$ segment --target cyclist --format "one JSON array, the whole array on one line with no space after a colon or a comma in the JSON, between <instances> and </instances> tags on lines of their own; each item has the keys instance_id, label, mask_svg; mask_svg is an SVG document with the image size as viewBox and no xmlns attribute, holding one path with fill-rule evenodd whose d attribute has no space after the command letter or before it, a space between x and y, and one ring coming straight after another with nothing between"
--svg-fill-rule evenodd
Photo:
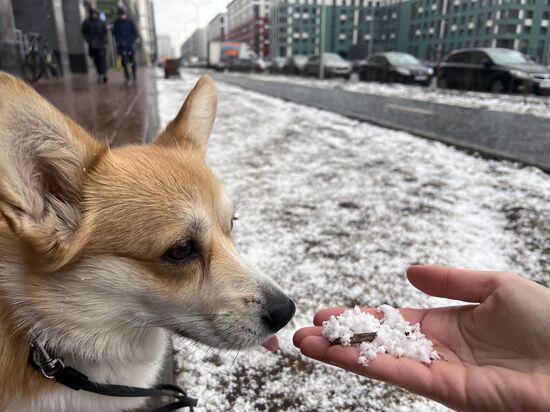
<instances>
[{"instance_id":1,"label":"cyclist","mask_svg":"<svg viewBox=\"0 0 550 412\"><path fill-rule=\"evenodd\" d=\"M107 75L106 48L107 42L107 28L105 22L100 19L97 9L94 7L89 7L89 17L84 22L82 28L82 33L89 47L89 56L93 59L98 75L98 83L107 83L108 80Z\"/></svg>"},{"instance_id":2,"label":"cyclist","mask_svg":"<svg viewBox=\"0 0 550 412\"><path fill-rule=\"evenodd\" d=\"M127 12L123 7L119 7L117 12L118 17L114 23L114 34L117 46L117 51L121 57L122 63L127 84L130 85L136 81L136 69L134 55L134 44L138 37L138 33L135 24L128 16ZM132 75L130 79L130 72L129 68L131 68Z\"/></svg>"}]
</instances>

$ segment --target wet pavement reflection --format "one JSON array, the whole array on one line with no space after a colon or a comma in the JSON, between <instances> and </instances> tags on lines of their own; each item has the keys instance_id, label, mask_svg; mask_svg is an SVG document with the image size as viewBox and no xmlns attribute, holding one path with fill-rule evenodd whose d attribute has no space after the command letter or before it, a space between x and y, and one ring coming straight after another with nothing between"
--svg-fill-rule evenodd
<instances>
[{"instance_id":1,"label":"wet pavement reflection","mask_svg":"<svg viewBox=\"0 0 550 412\"><path fill-rule=\"evenodd\" d=\"M97 84L94 73L66 75L63 79L55 79L38 83L34 87L41 94L62 111L91 133L97 139L108 142L113 146L136 143L143 143L151 140L157 132L158 126L158 117L156 97L155 72L153 68L143 68L138 73L138 82L131 86L126 85L122 74L111 70L109 74L109 82L105 84Z\"/></svg>"}]
</instances>

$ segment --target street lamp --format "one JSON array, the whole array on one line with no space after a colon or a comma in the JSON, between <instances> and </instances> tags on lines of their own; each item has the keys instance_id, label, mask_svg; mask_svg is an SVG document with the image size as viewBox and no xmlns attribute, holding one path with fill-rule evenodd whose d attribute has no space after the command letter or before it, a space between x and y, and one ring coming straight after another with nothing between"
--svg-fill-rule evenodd
<instances>
[{"instance_id":1,"label":"street lamp","mask_svg":"<svg viewBox=\"0 0 550 412\"><path fill-rule=\"evenodd\" d=\"M195 26L195 30L200 28L200 8L204 6L206 6L212 3L212 1L196 0L186 0L189 2L190 6L194 7L195 16L194 20ZM193 20L184 20L183 23L186 24L192 21ZM184 32L184 34L188 32L187 28ZM185 34L183 36L185 39Z\"/></svg>"},{"instance_id":2,"label":"street lamp","mask_svg":"<svg viewBox=\"0 0 550 412\"><path fill-rule=\"evenodd\" d=\"M320 29L319 54L320 58L319 65L319 78L322 80L324 77L324 61L323 57L325 48L325 1L321 0L320 11Z\"/></svg>"},{"instance_id":3,"label":"street lamp","mask_svg":"<svg viewBox=\"0 0 550 412\"><path fill-rule=\"evenodd\" d=\"M188 1L193 8L194 6L195 17L194 21L195 23L195 27L196 29L200 28L200 8L204 6L206 6L212 3L212 1L196 0L188 0ZM192 20L185 20L184 23L188 23Z\"/></svg>"},{"instance_id":4,"label":"street lamp","mask_svg":"<svg viewBox=\"0 0 550 412\"><path fill-rule=\"evenodd\" d=\"M368 50L368 54L369 58L371 56L373 51L374 31L374 20L373 15L374 11L372 10L371 9L371 14L369 15L367 20L369 21L369 39Z\"/></svg>"}]
</instances>

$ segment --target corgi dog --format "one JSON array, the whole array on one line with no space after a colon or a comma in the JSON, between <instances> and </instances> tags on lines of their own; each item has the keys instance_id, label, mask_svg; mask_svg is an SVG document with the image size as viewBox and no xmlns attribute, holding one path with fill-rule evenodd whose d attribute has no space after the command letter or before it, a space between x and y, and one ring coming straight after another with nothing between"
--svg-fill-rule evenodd
<instances>
[{"instance_id":1,"label":"corgi dog","mask_svg":"<svg viewBox=\"0 0 550 412\"><path fill-rule=\"evenodd\" d=\"M217 92L212 78L202 77L188 96L180 111L151 145L132 145L113 149L95 139L20 80L0 72L0 410L4 412L119 411L142 407L143 398L116 398L71 389L44 377L28 363L33 341L97 383L147 387L155 384L172 333L216 348L237 349L261 345L274 349L277 344L274 334L294 317L295 305L274 282L247 264L237 251L231 236L236 211L222 184L205 163L205 152L216 114Z\"/></svg>"}]
</instances>

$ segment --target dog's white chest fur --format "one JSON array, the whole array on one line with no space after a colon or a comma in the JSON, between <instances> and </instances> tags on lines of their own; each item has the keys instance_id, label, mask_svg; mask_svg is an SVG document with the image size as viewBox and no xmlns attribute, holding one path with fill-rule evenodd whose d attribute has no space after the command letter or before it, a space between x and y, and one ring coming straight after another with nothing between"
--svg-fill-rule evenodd
<instances>
[{"instance_id":1,"label":"dog's white chest fur","mask_svg":"<svg viewBox=\"0 0 550 412\"><path fill-rule=\"evenodd\" d=\"M168 344L167 333L160 329L154 329L145 333L138 345L129 344L133 349L135 355L133 361L104 362L93 365L80 365L73 360L65 359L67 364L84 373L93 381L100 383L108 382L109 383L140 387L150 387L155 384L163 365L163 361ZM13 405L12 411L68 412L115 412L131 410L145 404L146 398L121 398L105 396L82 391L75 391L59 384L56 391L42 394L28 403ZM129 360L133 355L129 353Z\"/></svg>"}]
</instances>

